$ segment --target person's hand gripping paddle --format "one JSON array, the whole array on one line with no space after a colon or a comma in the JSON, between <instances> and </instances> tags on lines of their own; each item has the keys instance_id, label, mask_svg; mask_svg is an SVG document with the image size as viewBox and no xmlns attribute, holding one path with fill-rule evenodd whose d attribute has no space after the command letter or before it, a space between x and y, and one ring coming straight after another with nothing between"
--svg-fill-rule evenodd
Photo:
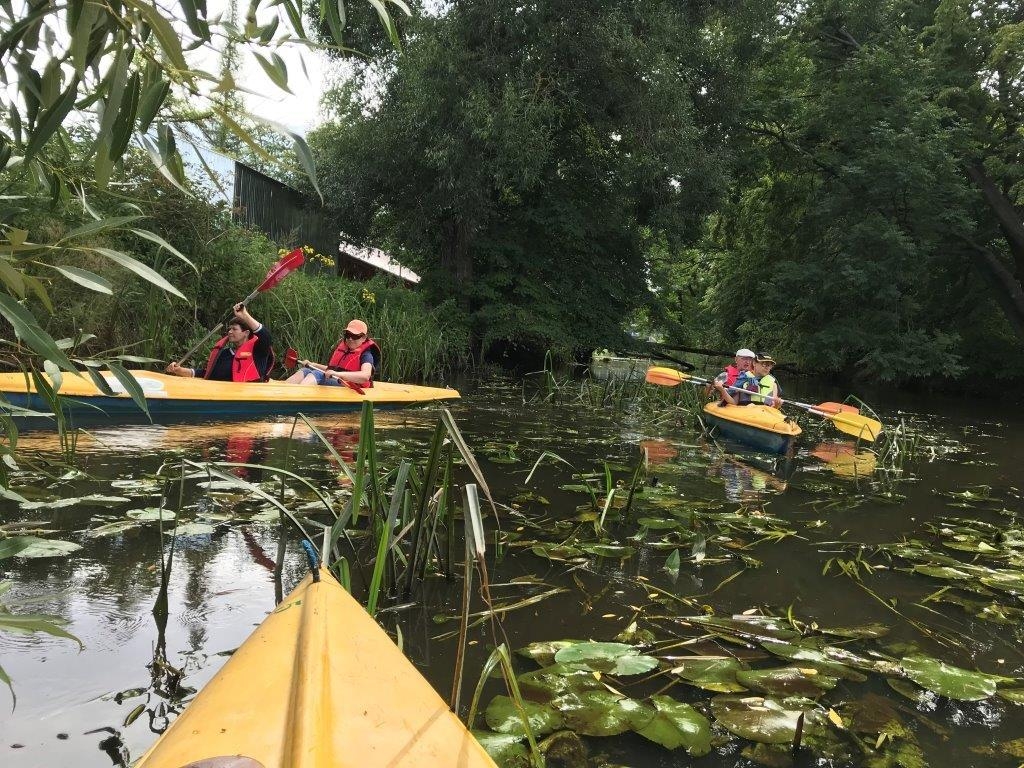
<instances>
[{"instance_id":1,"label":"person's hand gripping paddle","mask_svg":"<svg viewBox=\"0 0 1024 768\"><path fill-rule=\"evenodd\" d=\"M290 347L286 350L284 357L284 365L287 370L292 370L299 364L298 351ZM339 378L340 381L359 394L364 395L365 391L364 388L353 382ZM304 361L305 367L311 367L319 370L326 371L326 366L322 366L314 364L309 361Z\"/></svg>"}]
</instances>

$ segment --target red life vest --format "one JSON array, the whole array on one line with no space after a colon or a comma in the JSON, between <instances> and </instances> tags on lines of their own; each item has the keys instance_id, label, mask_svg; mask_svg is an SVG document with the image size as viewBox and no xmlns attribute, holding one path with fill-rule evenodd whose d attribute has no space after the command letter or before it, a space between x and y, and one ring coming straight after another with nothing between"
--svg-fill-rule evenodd
<instances>
[{"instance_id":1,"label":"red life vest","mask_svg":"<svg viewBox=\"0 0 1024 768\"><path fill-rule=\"evenodd\" d=\"M235 349L231 369L233 382L250 382L261 381L263 378L256 365L253 353L254 347L259 339L251 333L249 338ZM226 335L215 344L208 359L204 375L208 380L213 372L217 359L227 342Z\"/></svg>"},{"instance_id":2,"label":"red life vest","mask_svg":"<svg viewBox=\"0 0 1024 768\"><path fill-rule=\"evenodd\" d=\"M334 370L356 372L361 369L360 359L364 351L370 350L374 357L375 362L374 369L379 368L381 356L380 347L371 339L367 338L358 346L350 351L347 347L344 337L333 352L328 363L328 368ZM372 379L358 386L365 387L373 386Z\"/></svg>"},{"instance_id":3,"label":"red life vest","mask_svg":"<svg viewBox=\"0 0 1024 768\"><path fill-rule=\"evenodd\" d=\"M725 368L726 378L724 385L727 387L733 386L735 383L740 373L739 369L734 365L730 365Z\"/></svg>"}]
</instances>

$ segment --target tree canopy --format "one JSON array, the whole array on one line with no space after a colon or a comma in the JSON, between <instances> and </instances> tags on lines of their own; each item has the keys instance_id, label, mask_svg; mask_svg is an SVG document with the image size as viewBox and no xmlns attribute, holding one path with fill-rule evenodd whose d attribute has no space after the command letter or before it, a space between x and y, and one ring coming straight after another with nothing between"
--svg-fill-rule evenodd
<instances>
[{"instance_id":1,"label":"tree canopy","mask_svg":"<svg viewBox=\"0 0 1024 768\"><path fill-rule=\"evenodd\" d=\"M997 364L1001 375L1021 375L1024 366L1000 362L1000 349L1024 350L1024 230L1021 222L1022 12L1019 4L962 0L814 0L808 3L539 2L525 6L485 0L454 2L439 15L422 15L403 26L404 52L371 59L344 91L334 93L335 119L311 136L332 214L350 235L380 243L416 266L439 295L458 298L484 350L494 340L576 349L611 340L623 323L675 343L709 346L757 345L810 369L885 379L953 378Z\"/></svg>"},{"instance_id":2,"label":"tree canopy","mask_svg":"<svg viewBox=\"0 0 1024 768\"><path fill-rule=\"evenodd\" d=\"M444 15L422 17L410 26L403 55L370 66L392 69L382 88L369 92L353 88L339 119L311 136L322 172L325 196L346 233L390 246L423 272L439 295L457 296L483 348L496 341L568 347L594 343L609 336L647 296L646 248L653 237L681 244L695 237L725 181L723 117L729 108L728 72L709 27L710 13L704 3L546 0L528 7L489 0L453 3Z\"/></svg>"}]
</instances>

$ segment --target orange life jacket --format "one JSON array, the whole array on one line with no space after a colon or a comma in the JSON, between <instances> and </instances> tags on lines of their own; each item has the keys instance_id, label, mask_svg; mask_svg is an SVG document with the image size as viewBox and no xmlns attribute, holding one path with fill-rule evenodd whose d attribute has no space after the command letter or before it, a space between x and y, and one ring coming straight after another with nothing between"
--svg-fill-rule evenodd
<instances>
[{"instance_id":1,"label":"orange life jacket","mask_svg":"<svg viewBox=\"0 0 1024 768\"><path fill-rule=\"evenodd\" d=\"M233 382L247 382L262 381L263 377L257 367L253 353L254 347L259 339L251 333L249 338L235 349L231 369ZM210 379L217 359L227 342L226 335L218 341L212 349L205 368L205 378Z\"/></svg>"},{"instance_id":2,"label":"orange life jacket","mask_svg":"<svg viewBox=\"0 0 1024 768\"><path fill-rule=\"evenodd\" d=\"M344 337L333 352L328 363L328 368L334 370L355 372L361 369L360 359L364 351L369 350L374 358L373 370L378 370L381 363L381 354L379 346L371 339L367 338L357 347L350 351L347 347ZM373 386L372 379L358 386L365 388Z\"/></svg>"}]
</instances>

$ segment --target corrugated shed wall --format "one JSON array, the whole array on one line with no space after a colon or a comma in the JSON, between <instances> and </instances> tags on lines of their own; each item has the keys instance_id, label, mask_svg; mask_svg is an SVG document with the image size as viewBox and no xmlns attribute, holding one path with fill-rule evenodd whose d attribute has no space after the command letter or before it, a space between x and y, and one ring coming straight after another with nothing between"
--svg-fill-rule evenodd
<instances>
[{"instance_id":1,"label":"corrugated shed wall","mask_svg":"<svg viewBox=\"0 0 1024 768\"><path fill-rule=\"evenodd\" d=\"M321 212L319 202L243 164L235 162L233 219L237 222L261 231L278 243L280 247L291 248L303 245L310 245L323 255L337 259L339 240L339 232Z\"/></svg>"}]
</instances>

